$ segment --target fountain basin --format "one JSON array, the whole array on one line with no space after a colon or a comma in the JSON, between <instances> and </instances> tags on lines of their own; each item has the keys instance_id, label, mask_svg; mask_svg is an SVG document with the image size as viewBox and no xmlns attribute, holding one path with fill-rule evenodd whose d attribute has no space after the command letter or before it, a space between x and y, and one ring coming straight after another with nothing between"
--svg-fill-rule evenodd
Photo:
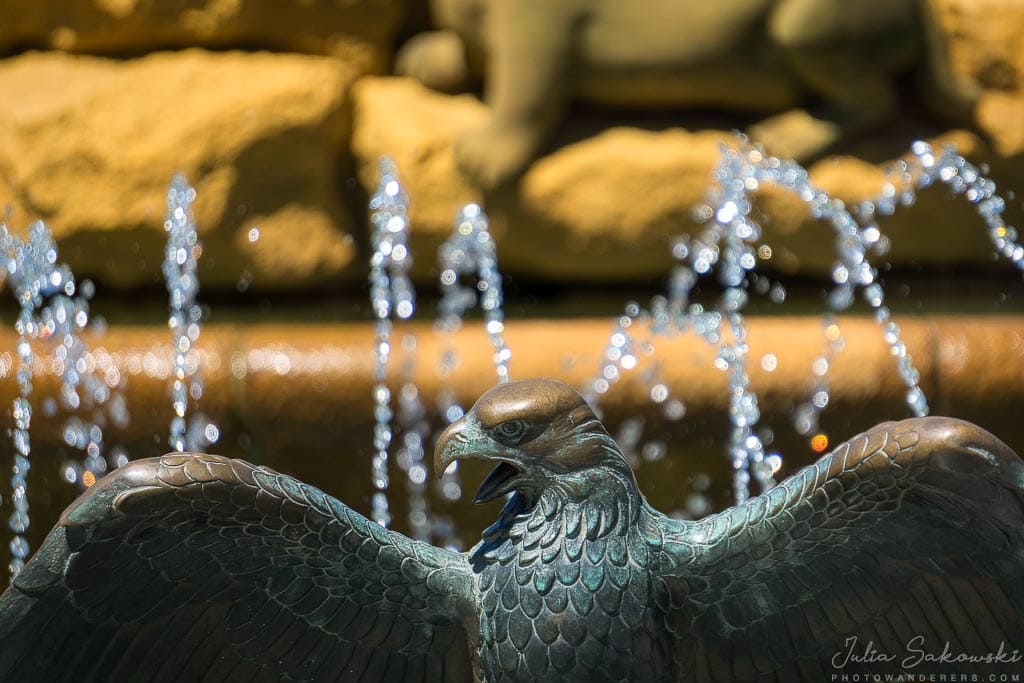
<instances>
[{"instance_id":1,"label":"fountain basin","mask_svg":"<svg viewBox=\"0 0 1024 683\"><path fill-rule=\"evenodd\" d=\"M202 371L207 389L198 405L215 421L260 431L271 422L275 427L330 425L341 431L372 420L373 328L368 322L321 324L209 324L200 341ZM950 414L971 419L1001 435L1015 448L1013 418L1024 393L1024 315L953 316L939 314L899 319L908 345L922 374L922 385L936 414ZM807 395L811 364L823 349L821 321L818 316L751 316L749 371L765 415L779 419ZM112 326L102 338L91 340L98 368L113 366L128 379L126 394L132 419L119 436L127 441L147 439L166 430L169 402L167 385L172 369L166 329L159 326ZM867 317L847 316L838 318L848 348L836 358L831 371L830 412L851 413L854 428L865 427L877 419L902 417L904 389L875 322ZM580 387L596 372L609 330L607 318L564 320L511 320L506 327L513 378L553 376ZM718 349L693 336L658 340L655 358L666 361L659 375L672 396L685 402L689 415L718 414L727 408L726 376L711 366ZM437 364L448 341L427 324L413 322L395 326L393 384L398 386L403 361L402 339L409 333L416 335L416 364L412 374L427 406L433 405L445 383L437 374ZM450 381L459 402L469 404L494 383L490 348L481 329L471 323L450 338L461 362ZM632 414L657 412L639 371L625 374L604 399L601 406L611 421ZM52 365L37 360L36 397L52 396L57 386ZM33 420L33 436L41 445L55 439L57 422L38 411ZM4 371L11 373L16 335L4 331L0 336ZM0 401L9 405L17 389L13 381L0 383Z\"/></svg>"},{"instance_id":2,"label":"fountain basin","mask_svg":"<svg viewBox=\"0 0 1024 683\"><path fill-rule=\"evenodd\" d=\"M212 324L205 327L199 344L206 389L197 406L221 427L221 440L210 450L272 467L320 487L366 514L370 514L373 413L374 329L369 321L320 324ZM672 422L650 398L650 383L642 378L645 360L613 386L600 404L613 434L624 417L643 415L649 439L657 436L667 444L666 457L652 461L639 457L635 463L642 491L659 509L690 511L694 496L715 510L731 503L729 463L724 456L729 424L726 374L712 367L718 349L691 335L658 341L656 357L666 361L659 377L672 397L685 401L686 418ZM1014 449L1024 450L1018 407L1024 399L1024 315L933 315L899 317L904 337L918 367L933 413L969 419L997 434ZM748 368L762 411L761 425L775 435L766 446L785 455L783 477L819 456L792 428L792 409L809 398L812 363L824 348L820 316L750 316ZM103 337L92 340L92 359L103 372L114 367L129 383L124 393L132 420L126 428L105 430L107 446L124 445L133 459L169 452L167 425L171 411L168 380L173 366L164 325L112 325ZM875 321L863 315L838 318L848 348L833 360L829 406L821 418L821 429L833 445L879 422L907 416L905 389ZM552 376L581 387L598 370L611 326L603 318L510 320L506 326L513 378ZM60 443L60 416L37 408L32 422L33 466L29 476L32 523L26 535L33 548L82 487L62 482L62 464L81 455ZM448 341L425 323L413 322L395 326L391 387L397 392L407 363L401 346L408 333L415 333L417 361L411 373L428 408L435 406L443 384L435 370ZM449 383L464 406L495 383L490 346L479 324L470 322L449 340L461 361ZM449 502L430 490L431 511L453 519L462 543L471 543L494 514L467 501ZM53 367L38 353L33 401L38 406L59 387ZM391 502L395 528L408 533L404 475L393 468ZM16 337L0 332L0 371L12 375ZM467 465L462 484L470 495L485 474ZM15 381L0 382L0 401L9 405L17 390ZM0 543L9 542L9 530L2 529ZM435 435L443 422L432 416ZM0 464L9 468L10 450Z\"/></svg>"}]
</instances>

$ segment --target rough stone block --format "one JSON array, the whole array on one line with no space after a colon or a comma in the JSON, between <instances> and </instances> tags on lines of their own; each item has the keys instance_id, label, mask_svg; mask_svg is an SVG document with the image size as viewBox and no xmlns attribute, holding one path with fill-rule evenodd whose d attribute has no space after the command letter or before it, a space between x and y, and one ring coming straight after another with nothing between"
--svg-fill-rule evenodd
<instances>
[{"instance_id":1,"label":"rough stone block","mask_svg":"<svg viewBox=\"0 0 1024 683\"><path fill-rule=\"evenodd\" d=\"M119 289L158 284L163 256L165 192L174 172L183 172L198 191L195 214L204 248L199 271L205 289L263 288L282 289L309 287L344 278L355 254L351 212L342 205L343 183L339 163L349 130L345 99L356 73L334 58L308 56L190 50L124 61L51 53L32 53L0 62L0 91L11 105L0 110L0 205L12 207L11 227L17 228L38 217L49 223L64 258L80 277L94 277ZM250 227L260 226L259 240L249 241Z\"/></svg>"},{"instance_id":2,"label":"rough stone block","mask_svg":"<svg viewBox=\"0 0 1024 683\"><path fill-rule=\"evenodd\" d=\"M974 114L978 124L1002 156L1024 153L1024 39L1024 5L1014 0L931 0L943 46L951 68L951 78L975 90L979 96Z\"/></svg>"},{"instance_id":3,"label":"rough stone block","mask_svg":"<svg viewBox=\"0 0 1024 683\"><path fill-rule=\"evenodd\" d=\"M514 187L484 194L457 170L451 144L460 130L486 121L486 109L475 97L439 95L408 79L372 78L362 79L354 92L353 151L364 188L371 192L377 181L376 159L391 154L410 198L414 253L419 260L416 272L424 278L433 264L434 248L451 229L453 215L461 202L482 201L490 217L503 270L525 277L567 282L650 279L665 279L671 265L670 244L674 236L701 231L692 211L703 202L723 145L732 139L728 131L613 127L559 148L536 161ZM986 266L993 262L993 251L983 224L967 203L937 188L923 193L916 204L881 222L882 232L891 238L891 252L876 261L896 268ZM811 218L805 205L792 195L768 187L757 199L764 216L765 241L773 247L772 262L764 264L780 272L824 277L836 261L833 230ZM849 204L878 196L886 179L878 155L876 151L828 157L810 167L813 182ZM1001 192L1024 187L1019 158L994 151L974 133L955 131L929 138L938 147L953 141L974 164L988 164ZM910 138L903 143L885 140L884 150L909 147ZM1021 214L1012 206L1006 218L1019 221Z\"/></svg>"},{"instance_id":4,"label":"rough stone block","mask_svg":"<svg viewBox=\"0 0 1024 683\"><path fill-rule=\"evenodd\" d=\"M378 71L386 67L392 39L405 12L406 0L217 0L63 0L59 2L38 2L34 0L9 0L4 3L0 32L0 52L28 48L51 48L75 52L123 55L180 47L258 48L340 56L361 71Z\"/></svg>"}]
</instances>

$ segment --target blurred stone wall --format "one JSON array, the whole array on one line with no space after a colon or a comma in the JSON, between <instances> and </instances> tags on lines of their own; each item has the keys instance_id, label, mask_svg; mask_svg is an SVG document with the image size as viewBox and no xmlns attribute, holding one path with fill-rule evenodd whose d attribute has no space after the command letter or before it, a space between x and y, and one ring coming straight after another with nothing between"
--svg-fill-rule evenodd
<instances>
[{"instance_id":1,"label":"blurred stone wall","mask_svg":"<svg viewBox=\"0 0 1024 683\"><path fill-rule=\"evenodd\" d=\"M201 272L204 290L300 290L359 286L366 270L365 197L373 188L378 155L394 156L411 197L418 278L425 279L434 263L433 250L447 232L460 202L482 200L492 217L503 270L545 282L661 279L669 266L668 241L679 232L695 229L690 210L700 201L730 125L641 127L612 113L568 124L577 134L534 163L514 187L485 194L458 172L451 149L455 134L484 120L487 111L476 96L433 93L412 80L389 76L398 41L425 26L425 0L6 0L0 16L0 202L16 230L38 217L48 222L75 273L123 290L159 284L163 239L164 192L173 173L183 171L199 191L196 214L204 245ZM988 164L1001 190L1024 189L1024 3L1015 0L931 0L941 29L941 47L959 80L979 90L974 129L949 130L929 119L894 121L886 130L812 166L814 178L822 187L847 200L872 197L884 181L879 167L918 135L957 143L972 161ZM927 267L991 263L991 247L969 208L936 191L888 223L894 266L915 263ZM826 273L832 262L831 235L790 198L770 193L764 199L774 267L782 272ZM1020 201L1015 201L1008 217L1020 220ZM260 240L247 239L252 226L260 226Z\"/></svg>"}]
</instances>

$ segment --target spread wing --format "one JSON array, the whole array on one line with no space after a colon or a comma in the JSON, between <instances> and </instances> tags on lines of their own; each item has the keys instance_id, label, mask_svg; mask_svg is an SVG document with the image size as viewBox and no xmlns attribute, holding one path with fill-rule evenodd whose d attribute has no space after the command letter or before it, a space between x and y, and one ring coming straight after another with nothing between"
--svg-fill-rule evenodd
<instances>
[{"instance_id":1,"label":"spread wing","mask_svg":"<svg viewBox=\"0 0 1024 683\"><path fill-rule=\"evenodd\" d=\"M324 680L471 680L470 657L477 631L474 580L465 557L387 531L317 489L270 470L240 461L205 455L170 455L132 463L102 480L68 508L35 557L0 600L0 680Z\"/></svg>"},{"instance_id":2,"label":"spread wing","mask_svg":"<svg viewBox=\"0 0 1024 683\"><path fill-rule=\"evenodd\" d=\"M677 596L685 593L680 657L697 681L831 680L833 674L850 671L932 673L1021 671L1022 661L927 661L926 655L980 656L1024 650L1024 464L1007 446L974 425L944 418L924 418L884 424L853 439L763 495L694 524L663 520L665 549L676 565L669 573Z\"/></svg>"}]
</instances>

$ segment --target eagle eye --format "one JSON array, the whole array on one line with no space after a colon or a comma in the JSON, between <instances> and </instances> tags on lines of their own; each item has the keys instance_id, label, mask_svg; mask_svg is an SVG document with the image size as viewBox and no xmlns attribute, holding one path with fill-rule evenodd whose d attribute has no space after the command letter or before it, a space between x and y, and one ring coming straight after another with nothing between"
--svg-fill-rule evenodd
<instances>
[{"instance_id":1,"label":"eagle eye","mask_svg":"<svg viewBox=\"0 0 1024 683\"><path fill-rule=\"evenodd\" d=\"M493 428L492 433L495 439L504 444L510 446L516 445L526 433L527 425L525 421L521 420L508 420L497 425Z\"/></svg>"}]
</instances>

